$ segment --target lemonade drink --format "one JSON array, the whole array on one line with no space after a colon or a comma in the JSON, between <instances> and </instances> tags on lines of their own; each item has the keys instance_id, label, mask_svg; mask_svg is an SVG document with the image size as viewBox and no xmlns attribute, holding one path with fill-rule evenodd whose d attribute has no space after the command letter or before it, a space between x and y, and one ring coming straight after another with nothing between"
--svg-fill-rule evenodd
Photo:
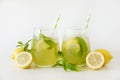
<instances>
[{"instance_id":1,"label":"lemonade drink","mask_svg":"<svg viewBox=\"0 0 120 80\"><path fill-rule=\"evenodd\" d=\"M33 60L36 65L41 67L42 66L51 66L55 64L57 60L58 45L57 41L53 38L51 37L47 37L50 35L46 36L45 34L41 33L40 33L39 37L38 37L34 35L32 43L32 52Z\"/></svg>"},{"instance_id":2,"label":"lemonade drink","mask_svg":"<svg viewBox=\"0 0 120 80\"><path fill-rule=\"evenodd\" d=\"M83 32L79 29L69 29L67 30L66 31L65 36L63 38L62 51L64 55L65 60L69 63L75 64L78 65L84 65L86 61L85 62L86 56L90 51L89 39L87 33L85 32Z\"/></svg>"}]
</instances>

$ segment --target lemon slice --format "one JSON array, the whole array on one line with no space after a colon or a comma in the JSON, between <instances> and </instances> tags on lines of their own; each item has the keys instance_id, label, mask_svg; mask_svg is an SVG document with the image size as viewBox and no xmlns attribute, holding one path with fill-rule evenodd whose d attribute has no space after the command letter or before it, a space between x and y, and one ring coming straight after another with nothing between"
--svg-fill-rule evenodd
<instances>
[{"instance_id":1,"label":"lemon slice","mask_svg":"<svg viewBox=\"0 0 120 80\"><path fill-rule=\"evenodd\" d=\"M105 60L104 61L104 57L101 53L97 52L94 51L94 52L89 53L86 58L86 63L89 68L93 69L97 69L101 68L104 64Z\"/></svg>"},{"instance_id":2,"label":"lemon slice","mask_svg":"<svg viewBox=\"0 0 120 80\"><path fill-rule=\"evenodd\" d=\"M18 54L15 59L15 62L18 67L25 68L29 68L32 63L32 57L31 53L26 52L22 52Z\"/></svg>"}]
</instances>

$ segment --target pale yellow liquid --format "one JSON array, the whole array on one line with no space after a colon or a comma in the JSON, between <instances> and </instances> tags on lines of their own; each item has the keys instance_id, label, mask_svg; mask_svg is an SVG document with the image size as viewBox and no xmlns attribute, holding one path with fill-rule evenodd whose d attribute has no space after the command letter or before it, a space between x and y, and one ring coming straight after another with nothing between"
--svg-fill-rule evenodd
<instances>
[{"instance_id":1,"label":"pale yellow liquid","mask_svg":"<svg viewBox=\"0 0 120 80\"><path fill-rule=\"evenodd\" d=\"M78 65L84 65L86 62L86 57L87 55L90 51L90 47L88 42L87 41L85 42L87 47L87 51L85 53L81 53L84 55L82 56L78 55L80 54L79 51L81 50L80 45L77 40L74 39L76 38L71 38L65 41L63 41L62 50L62 51L64 55L65 60L69 63L75 64Z\"/></svg>"},{"instance_id":2,"label":"pale yellow liquid","mask_svg":"<svg viewBox=\"0 0 120 80\"><path fill-rule=\"evenodd\" d=\"M44 40L40 40L36 43L36 47L34 51L33 52L33 59L34 63L38 65L39 66L49 66L53 65L57 62L57 58L58 46L56 42L56 46L55 44L52 48L49 49L49 45L44 42Z\"/></svg>"}]
</instances>

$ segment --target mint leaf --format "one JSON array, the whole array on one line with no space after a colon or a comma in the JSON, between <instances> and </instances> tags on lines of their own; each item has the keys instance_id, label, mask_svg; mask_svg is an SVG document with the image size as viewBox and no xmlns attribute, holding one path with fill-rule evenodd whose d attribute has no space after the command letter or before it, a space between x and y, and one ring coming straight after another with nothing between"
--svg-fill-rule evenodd
<instances>
[{"instance_id":1,"label":"mint leaf","mask_svg":"<svg viewBox=\"0 0 120 80\"><path fill-rule=\"evenodd\" d=\"M64 56L62 52L60 51L58 51L58 56L59 58L63 58Z\"/></svg>"},{"instance_id":2,"label":"mint leaf","mask_svg":"<svg viewBox=\"0 0 120 80\"><path fill-rule=\"evenodd\" d=\"M47 38L44 34L40 33L40 36L39 34L40 39L46 39Z\"/></svg>"},{"instance_id":3,"label":"mint leaf","mask_svg":"<svg viewBox=\"0 0 120 80\"><path fill-rule=\"evenodd\" d=\"M49 45L49 48L47 49L50 49L54 47L55 45L54 41L48 38L43 41Z\"/></svg>"},{"instance_id":4,"label":"mint leaf","mask_svg":"<svg viewBox=\"0 0 120 80\"><path fill-rule=\"evenodd\" d=\"M32 40L29 40L25 43L24 43L21 41L16 42L19 44L15 47L24 47L24 51L30 52L29 48L28 50L29 44L29 42Z\"/></svg>"},{"instance_id":5,"label":"mint leaf","mask_svg":"<svg viewBox=\"0 0 120 80\"><path fill-rule=\"evenodd\" d=\"M18 41L17 44L16 48L17 47L23 47L23 42L22 41Z\"/></svg>"},{"instance_id":6,"label":"mint leaf","mask_svg":"<svg viewBox=\"0 0 120 80\"><path fill-rule=\"evenodd\" d=\"M40 33L40 39L43 39L45 43L49 45L49 48L47 49L50 49L54 47L56 43L51 39L53 38L48 37L47 38L44 34Z\"/></svg>"},{"instance_id":7,"label":"mint leaf","mask_svg":"<svg viewBox=\"0 0 120 80\"><path fill-rule=\"evenodd\" d=\"M29 45L29 42L32 40L28 40L24 45L24 51L25 51L29 52L31 50L28 49Z\"/></svg>"},{"instance_id":8,"label":"mint leaf","mask_svg":"<svg viewBox=\"0 0 120 80\"><path fill-rule=\"evenodd\" d=\"M84 39L80 37L76 37L76 38L78 41L80 48L79 54L81 58L85 52L86 54L87 52L87 45Z\"/></svg>"},{"instance_id":9,"label":"mint leaf","mask_svg":"<svg viewBox=\"0 0 120 80\"><path fill-rule=\"evenodd\" d=\"M65 71L78 71L76 72L80 71L79 67L77 65L69 63L66 62L68 61L64 61L63 63L63 67Z\"/></svg>"},{"instance_id":10,"label":"mint leaf","mask_svg":"<svg viewBox=\"0 0 120 80\"><path fill-rule=\"evenodd\" d=\"M39 39L43 39L45 43L49 45L49 48L47 49L50 49L54 47L55 46L55 42L51 39L53 38L48 37L43 34L42 35L42 30L40 30Z\"/></svg>"},{"instance_id":11,"label":"mint leaf","mask_svg":"<svg viewBox=\"0 0 120 80\"><path fill-rule=\"evenodd\" d=\"M71 70L74 71L80 71L80 70L77 65L69 63L65 63L64 69L67 71Z\"/></svg>"},{"instance_id":12,"label":"mint leaf","mask_svg":"<svg viewBox=\"0 0 120 80\"><path fill-rule=\"evenodd\" d=\"M63 61L62 60L58 60L55 65L54 65L51 67L63 66Z\"/></svg>"},{"instance_id":13,"label":"mint leaf","mask_svg":"<svg viewBox=\"0 0 120 80\"><path fill-rule=\"evenodd\" d=\"M67 68L68 63L65 61L63 61L63 67L65 71L68 71L68 66Z\"/></svg>"},{"instance_id":14,"label":"mint leaf","mask_svg":"<svg viewBox=\"0 0 120 80\"><path fill-rule=\"evenodd\" d=\"M64 67L62 68L66 71L78 71L76 72L80 71L79 67L77 65L69 63L64 59L64 56L62 52L60 51L58 51L58 60L55 65L51 66L54 67L59 66Z\"/></svg>"},{"instance_id":15,"label":"mint leaf","mask_svg":"<svg viewBox=\"0 0 120 80\"><path fill-rule=\"evenodd\" d=\"M20 41L16 42L21 45L24 43Z\"/></svg>"},{"instance_id":16,"label":"mint leaf","mask_svg":"<svg viewBox=\"0 0 120 80\"><path fill-rule=\"evenodd\" d=\"M64 56L62 52L60 51L58 51L57 57L58 55L58 60L55 65L51 66L54 67L59 66L63 66L64 60Z\"/></svg>"}]
</instances>

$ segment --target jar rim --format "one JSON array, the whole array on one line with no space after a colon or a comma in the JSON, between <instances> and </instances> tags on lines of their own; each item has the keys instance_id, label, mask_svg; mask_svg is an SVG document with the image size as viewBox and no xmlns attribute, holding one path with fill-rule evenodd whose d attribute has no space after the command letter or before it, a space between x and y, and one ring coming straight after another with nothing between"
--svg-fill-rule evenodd
<instances>
[{"instance_id":1,"label":"jar rim","mask_svg":"<svg viewBox=\"0 0 120 80\"><path fill-rule=\"evenodd\" d=\"M52 31L53 27L47 26L36 26L38 27L33 27L33 29L37 29L41 30L39 29L44 30L50 30L51 29Z\"/></svg>"},{"instance_id":2,"label":"jar rim","mask_svg":"<svg viewBox=\"0 0 120 80\"><path fill-rule=\"evenodd\" d=\"M83 30L84 28L85 27L77 26L68 26L64 28L66 29L70 29L77 30L75 29Z\"/></svg>"}]
</instances>

